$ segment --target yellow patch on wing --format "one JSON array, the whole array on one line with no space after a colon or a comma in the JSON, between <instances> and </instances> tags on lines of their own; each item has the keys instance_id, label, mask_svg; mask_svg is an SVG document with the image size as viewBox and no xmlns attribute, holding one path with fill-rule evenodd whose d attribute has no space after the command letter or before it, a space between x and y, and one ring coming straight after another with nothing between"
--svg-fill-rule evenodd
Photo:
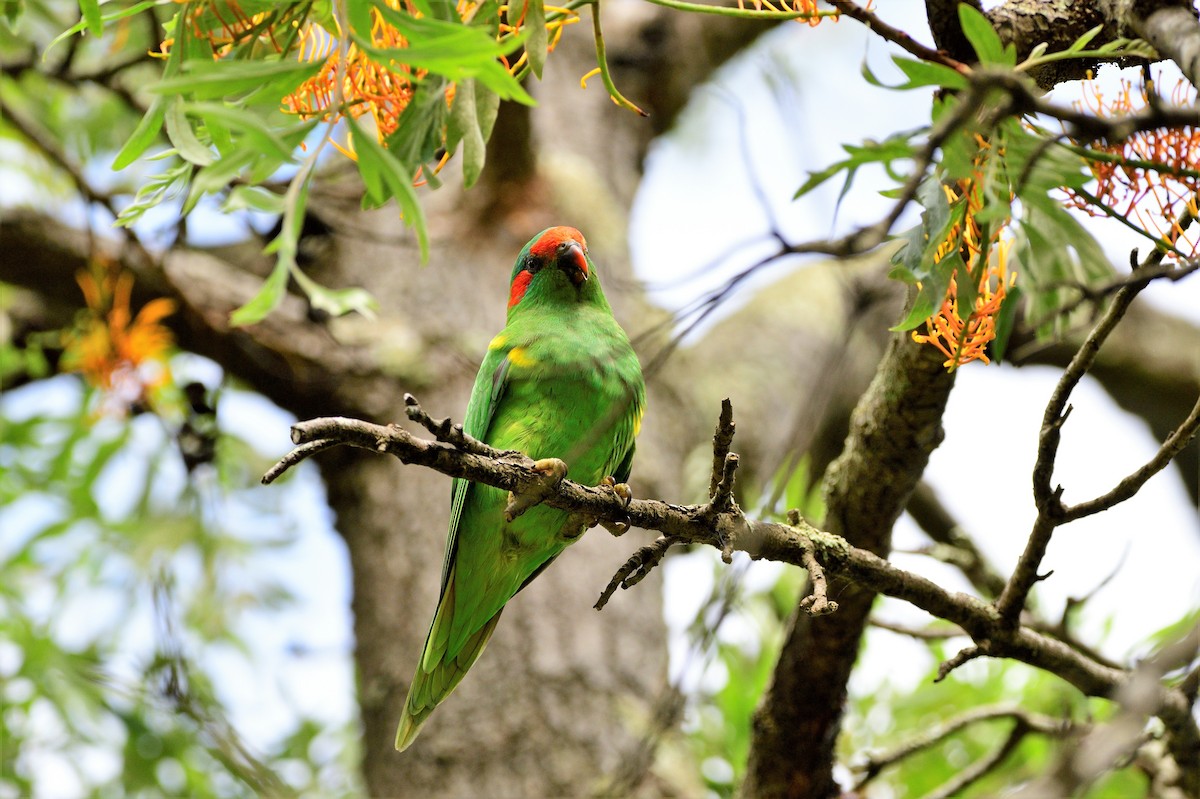
<instances>
[{"instance_id":1,"label":"yellow patch on wing","mask_svg":"<svg viewBox=\"0 0 1200 799\"><path fill-rule=\"evenodd\" d=\"M635 439L640 433L645 410L644 406L639 408L634 420L633 427L633 435Z\"/></svg>"},{"instance_id":2,"label":"yellow patch on wing","mask_svg":"<svg viewBox=\"0 0 1200 799\"><path fill-rule=\"evenodd\" d=\"M515 347L509 351L508 358L512 365L523 368L533 366L537 362L533 357L529 355L526 349L521 347Z\"/></svg>"},{"instance_id":3,"label":"yellow patch on wing","mask_svg":"<svg viewBox=\"0 0 1200 799\"><path fill-rule=\"evenodd\" d=\"M507 337L502 333L496 335L489 343L488 348L491 352L503 348L507 341Z\"/></svg>"}]
</instances>

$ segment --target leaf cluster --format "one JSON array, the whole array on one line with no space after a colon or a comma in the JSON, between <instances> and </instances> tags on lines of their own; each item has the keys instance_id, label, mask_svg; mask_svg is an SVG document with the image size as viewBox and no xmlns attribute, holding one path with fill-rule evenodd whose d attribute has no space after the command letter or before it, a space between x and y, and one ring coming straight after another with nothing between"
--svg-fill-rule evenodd
<instances>
[{"instance_id":1,"label":"leaf cluster","mask_svg":"<svg viewBox=\"0 0 1200 799\"><path fill-rule=\"evenodd\" d=\"M354 751L354 731L330 729L311 720L296 719L294 729L263 756L253 755L231 726L209 662L192 654L222 649L251 657L254 649L241 633L242 614L278 611L291 602L287 589L269 578L239 576L254 553L285 550L291 539L252 537L219 520L246 514L245 487L252 485L261 457L237 438L221 436L207 494L184 479L178 452L162 421L146 414L132 419L95 418L98 397L80 389L73 378L63 377L36 390L53 392L62 410L16 415L16 402L0 402L0 581L0 676L4 686L0 724L0 792L27 795L66 790L80 796L247 796L309 792L331 795L357 794L355 764L343 758ZM278 513L259 506L254 513Z\"/></svg>"}]
</instances>

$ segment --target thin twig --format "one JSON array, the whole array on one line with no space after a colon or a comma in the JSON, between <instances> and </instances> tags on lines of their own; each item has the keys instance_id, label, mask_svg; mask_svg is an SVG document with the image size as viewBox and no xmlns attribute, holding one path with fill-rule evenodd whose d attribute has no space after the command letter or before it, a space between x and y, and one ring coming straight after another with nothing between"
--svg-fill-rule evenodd
<instances>
[{"instance_id":1,"label":"thin twig","mask_svg":"<svg viewBox=\"0 0 1200 799\"><path fill-rule=\"evenodd\" d=\"M1108 509L1134 496L1149 479L1162 470L1190 443L1200 429L1200 396L1188 416L1165 441L1155 455L1141 467L1123 479L1112 489L1104 494L1093 499L1064 508L1062 512L1063 522L1073 521Z\"/></svg>"},{"instance_id":2,"label":"thin twig","mask_svg":"<svg viewBox=\"0 0 1200 799\"><path fill-rule=\"evenodd\" d=\"M723 470L726 457L729 452L735 432L736 425L733 419L731 399L725 397L721 404L721 411L713 438L713 466L710 481L709 495L710 499L715 498Z\"/></svg>"},{"instance_id":3,"label":"thin twig","mask_svg":"<svg viewBox=\"0 0 1200 799\"><path fill-rule=\"evenodd\" d=\"M643 580L652 569L659 565L669 548L680 541L672 536L661 536L649 545L640 547L614 575L593 606L595 610L602 610L618 588L627 590Z\"/></svg>"},{"instance_id":4,"label":"thin twig","mask_svg":"<svg viewBox=\"0 0 1200 799\"><path fill-rule=\"evenodd\" d=\"M953 627L937 627L915 628L874 618L869 620L870 626L923 641L943 641L950 638L966 636L966 632L961 629Z\"/></svg>"},{"instance_id":5,"label":"thin twig","mask_svg":"<svg viewBox=\"0 0 1200 799\"><path fill-rule=\"evenodd\" d=\"M986 645L974 645L963 648L953 656L939 665L937 674L934 680L935 683L943 681L954 670L970 661L989 654Z\"/></svg>"},{"instance_id":6,"label":"thin twig","mask_svg":"<svg viewBox=\"0 0 1200 799\"><path fill-rule=\"evenodd\" d=\"M853 793L858 793L882 771L906 759L941 743L950 737L973 725L997 720L1010 719L1031 731L1053 736L1061 736L1074 729L1070 721L1033 713L1019 707L1000 705L973 708L955 717L948 719L904 742L888 752L869 755L867 761L859 768L863 773L853 788Z\"/></svg>"},{"instance_id":7,"label":"thin twig","mask_svg":"<svg viewBox=\"0 0 1200 799\"><path fill-rule=\"evenodd\" d=\"M1038 571L1055 528L1066 521L1061 500L1062 489L1051 487L1062 427L1070 412L1068 404L1071 393L1092 366L1101 346L1125 314L1133 300L1146 284L1131 283L1117 291L1109 307L1081 345L1060 377L1044 412L1036 461L1033 471L1033 495L1038 514L1018 564L997 601L997 609L1005 623L1015 624L1033 586L1040 578Z\"/></svg>"},{"instance_id":8,"label":"thin twig","mask_svg":"<svg viewBox=\"0 0 1200 799\"><path fill-rule=\"evenodd\" d=\"M919 43L906 32L884 22L872 11L847 0L829 0L830 5L839 12L860 22L873 32L885 39L897 45L912 55L922 60L940 64L965 74L970 70L968 66L952 58L946 53Z\"/></svg>"}]
</instances>

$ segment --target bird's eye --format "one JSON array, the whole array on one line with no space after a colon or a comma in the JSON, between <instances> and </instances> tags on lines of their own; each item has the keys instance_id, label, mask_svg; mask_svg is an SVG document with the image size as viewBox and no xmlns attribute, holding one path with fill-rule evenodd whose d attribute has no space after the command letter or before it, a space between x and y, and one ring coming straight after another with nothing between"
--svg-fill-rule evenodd
<instances>
[{"instance_id":1,"label":"bird's eye","mask_svg":"<svg viewBox=\"0 0 1200 799\"><path fill-rule=\"evenodd\" d=\"M535 256L530 255L526 257L523 270L533 274L539 271L543 265L541 260Z\"/></svg>"}]
</instances>

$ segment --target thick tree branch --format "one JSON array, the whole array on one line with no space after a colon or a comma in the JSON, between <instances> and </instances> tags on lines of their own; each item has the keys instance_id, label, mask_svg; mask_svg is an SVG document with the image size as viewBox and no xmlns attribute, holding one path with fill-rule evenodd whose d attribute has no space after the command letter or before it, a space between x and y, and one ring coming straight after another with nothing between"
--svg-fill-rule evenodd
<instances>
[{"instance_id":1,"label":"thick tree branch","mask_svg":"<svg viewBox=\"0 0 1200 799\"><path fill-rule=\"evenodd\" d=\"M426 466L449 476L473 480L522 495L532 490L544 494L544 504L599 520L629 520L633 525L665 534L642 562L649 562L670 543L705 544L724 551L744 551L753 558L773 560L803 567L817 564L823 573L856 584L871 594L878 592L901 599L962 628L976 643L976 654L1016 659L1059 676L1089 696L1115 697L1131 679L1132 672L1103 665L1064 643L1028 627L1007 625L993 606L971 596L950 592L928 579L905 571L866 549L850 545L844 538L816 529L794 515L789 525L749 518L734 504L717 499L701 505L680 505L649 499L634 499L628 504L605 486L588 487L563 478L548 489L533 460L518 452L498 452L464 435L460 447L445 441L422 439L395 425L382 426L351 419L325 418L300 422L293 427L293 442L300 448L280 461L263 479L270 482L319 446L348 445L395 456L405 463ZM1190 712L1190 699L1181 688L1143 681L1140 687L1153 714L1160 716L1172 737L1172 753L1193 783L1200 785L1200 733ZM433 421L434 428L455 431L454 425ZM810 602L812 613L821 612L817 601ZM721 467L724 472L735 456L729 456Z\"/></svg>"}]
</instances>

